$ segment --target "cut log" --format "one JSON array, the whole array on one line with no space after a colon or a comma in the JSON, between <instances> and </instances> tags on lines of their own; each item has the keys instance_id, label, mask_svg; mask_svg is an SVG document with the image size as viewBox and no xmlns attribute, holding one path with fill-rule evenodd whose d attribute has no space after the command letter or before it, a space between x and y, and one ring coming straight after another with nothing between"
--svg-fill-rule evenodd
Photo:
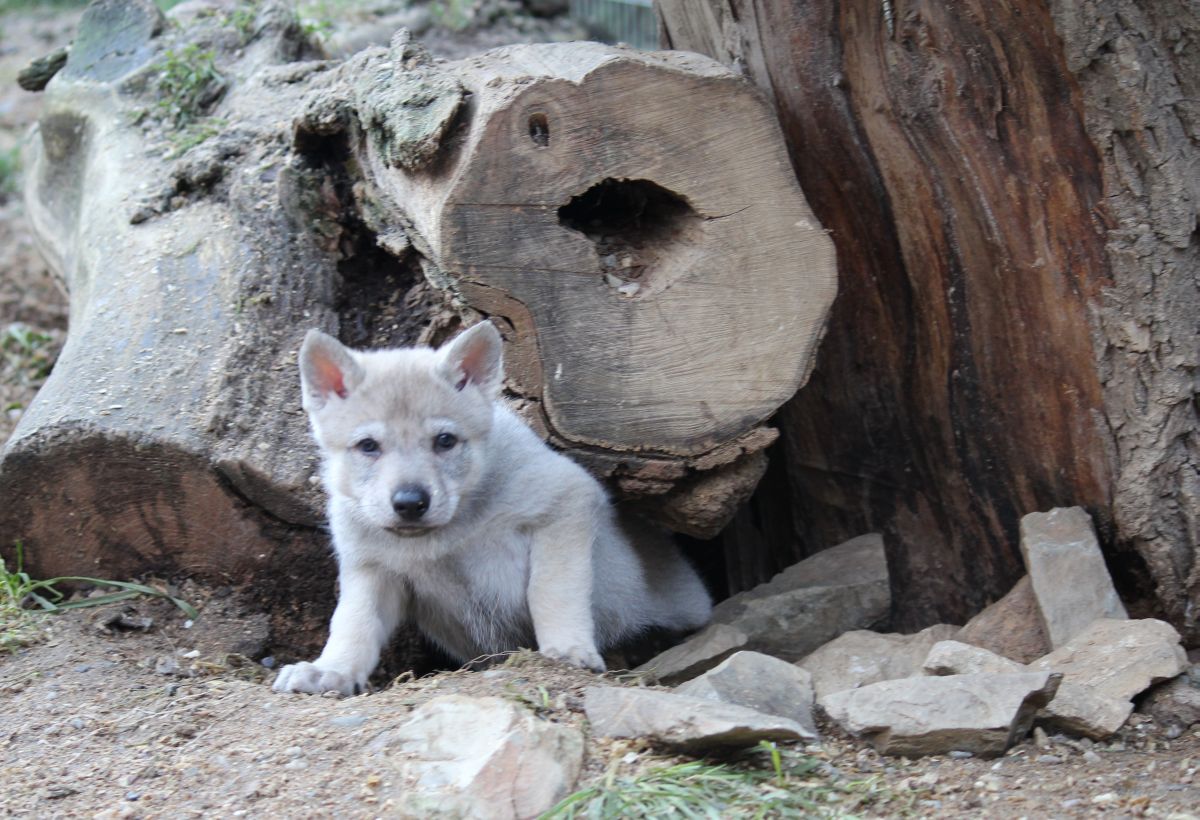
<instances>
[{"instance_id":1,"label":"cut log","mask_svg":"<svg viewBox=\"0 0 1200 820\"><path fill-rule=\"evenodd\" d=\"M314 59L290 10L267 2L251 28L185 4L181 26L169 26L150 0L100 0L87 9L65 67L46 86L44 115L30 143L26 194L35 236L71 292L71 330L59 364L5 448L0 465L0 544L23 542L32 572L122 577L154 570L233 582L260 581L280 621L323 622L333 590L314 453L299 404L295 352L306 329L316 326L358 347L440 341L465 322L491 319L508 335L509 388L535 426L630 499L670 498L671 516L690 532L715 533L761 473L761 452L775 436L761 424L804 381L834 291L832 250L796 188L771 112L754 89L709 59L645 54L587 44L509 49L457 63L435 64L405 37L340 64ZM180 64L203 83L183 93L167 80ZM688 504L691 491L713 496L713 505Z\"/></svg>"},{"instance_id":2,"label":"cut log","mask_svg":"<svg viewBox=\"0 0 1200 820\"><path fill-rule=\"evenodd\" d=\"M612 454L639 453L697 459L762 423L806 378L836 285L832 247L797 189L772 111L738 77L709 60L688 54L648 54L591 43L512 47L438 66L401 35L388 53L369 52L348 64L327 93L316 96L299 125L301 144L344 127L369 185L367 213L390 215L380 233L411 232L438 279L474 309L511 324L512 388L535 403L539 422L559 446ZM426 119L412 129L414 108Z\"/></svg>"}]
</instances>

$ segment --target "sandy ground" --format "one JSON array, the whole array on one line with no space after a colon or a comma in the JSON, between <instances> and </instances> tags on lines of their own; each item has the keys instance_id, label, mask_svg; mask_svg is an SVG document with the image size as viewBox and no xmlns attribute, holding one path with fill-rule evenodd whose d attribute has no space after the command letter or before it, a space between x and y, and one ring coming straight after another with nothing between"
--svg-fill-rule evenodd
<instances>
[{"instance_id":1,"label":"sandy ground","mask_svg":"<svg viewBox=\"0 0 1200 820\"><path fill-rule=\"evenodd\" d=\"M264 614L244 608L236 591L205 589L181 580L180 594L202 609L194 624L167 603L146 601L49 617L45 640L0 659L0 815L25 817L312 816L371 817L391 814L399 788L386 737L414 707L436 695L457 692L498 695L525 704L547 719L583 726L581 690L596 677L541 662L526 655L485 672L449 672L394 684L376 693L348 699L276 695L268 688L275 660ZM1177 735L1138 715L1118 738L1103 745L1051 737L1041 747L1029 740L998 760L931 758L914 761L881 758L860 742L834 737L796 752L823 763L807 785L837 785L828 813L867 816L993 817L1196 816L1200 810L1200 725ZM7 438L66 334L66 297L37 255L18 198L0 195L0 332L6 340L0 367L0 442ZM37 114L38 96L18 90L12 80L19 67L69 38L75 14L6 15L0 22L0 151L15 145ZM630 776L678 759L636 743L588 740L586 773L592 782L608 771ZM465 47L463 35L447 35L447 49ZM25 346L13 353L13 327ZM490 31L486 43L505 36Z\"/></svg>"},{"instance_id":2,"label":"sandy ground","mask_svg":"<svg viewBox=\"0 0 1200 820\"><path fill-rule=\"evenodd\" d=\"M379 692L347 699L275 694L269 688L269 643L263 616L240 609L236 594L183 585L180 593L203 610L195 623L165 602L143 601L50 617L48 640L0 660L0 815L28 817L186 817L190 816L369 817L389 815L405 785L399 778L389 735L421 703L443 694L492 695L523 704L544 719L584 727L582 690L590 684L621 681L547 663L528 653L484 672L447 672L396 683ZM1028 740L997 760L930 758L915 760L881 758L860 742L834 737L796 751L821 763L817 776L795 781L796 789L815 782L845 788L827 810L829 816L1026 817L1193 817L1200 802L1200 726L1173 739L1140 715L1117 739L1104 745L1049 737L1045 749ZM589 739L585 775L593 782L610 770L631 776L679 759L636 742Z\"/></svg>"}]
</instances>

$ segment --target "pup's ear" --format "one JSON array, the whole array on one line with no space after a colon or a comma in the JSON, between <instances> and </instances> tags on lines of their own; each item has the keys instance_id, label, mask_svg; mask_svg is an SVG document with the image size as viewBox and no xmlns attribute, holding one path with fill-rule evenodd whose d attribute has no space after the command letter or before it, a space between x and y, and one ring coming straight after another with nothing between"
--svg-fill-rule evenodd
<instances>
[{"instance_id":1,"label":"pup's ear","mask_svg":"<svg viewBox=\"0 0 1200 820\"><path fill-rule=\"evenodd\" d=\"M330 398L336 396L343 399L362 382L363 374L362 368L354 359L350 351L334 338L316 329L310 329L306 335L299 354L302 389L302 402L305 410L311 412L322 408Z\"/></svg>"},{"instance_id":2,"label":"pup's ear","mask_svg":"<svg viewBox=\"0 0 1200 820\"><path fill-rule=\"evenodd\" d=\"M497 329L489 322L485 321L466 330L440 349L442 374L460 391L470 384L474 384L488 397L497 394L503 382L502 339Z\"/></svg>"}]
</instances>

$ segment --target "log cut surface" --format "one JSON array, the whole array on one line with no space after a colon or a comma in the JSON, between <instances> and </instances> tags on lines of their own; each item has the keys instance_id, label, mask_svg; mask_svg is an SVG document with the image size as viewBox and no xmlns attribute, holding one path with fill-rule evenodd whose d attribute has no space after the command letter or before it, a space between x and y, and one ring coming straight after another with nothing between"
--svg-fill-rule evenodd
<instances>
[{"instance_id":1,"label":"log cut surface","mask_svg":"<svg viewBox=\"0 0 1200 820\"><path fill-rule=\"evenodd\" d=\"M647 54L590 43L509 47L438 68L470 93L470 111L437 166L426 169L390 168L389 155L367 139L366 174L428 244L431 258L470 306L513 324L518 391L540 403L545 424L561 445L685 456L700 455L760 424L804 382L837 285L831 244L817 224L795 183L772 110L744 82L712 61L690 54Z\"/></svg>"}]
</instances>

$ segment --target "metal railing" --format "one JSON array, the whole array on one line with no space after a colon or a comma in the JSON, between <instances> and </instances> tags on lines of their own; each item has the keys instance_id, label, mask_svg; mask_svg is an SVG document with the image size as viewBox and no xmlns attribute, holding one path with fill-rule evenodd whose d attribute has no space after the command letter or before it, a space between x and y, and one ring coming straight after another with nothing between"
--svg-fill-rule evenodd
<instances>
[{"instance_id":1,"label":"metal railing","mask_svg":"<svg viewBox=\"0 0 1200 820\"><path fill-rule=\"evenodd\" d=\"M593 39L608 43L623 43L640 49L658 49L658 30L652 0L570 0L570 16L585 26Z\"/></svg>"}]
</instances>

